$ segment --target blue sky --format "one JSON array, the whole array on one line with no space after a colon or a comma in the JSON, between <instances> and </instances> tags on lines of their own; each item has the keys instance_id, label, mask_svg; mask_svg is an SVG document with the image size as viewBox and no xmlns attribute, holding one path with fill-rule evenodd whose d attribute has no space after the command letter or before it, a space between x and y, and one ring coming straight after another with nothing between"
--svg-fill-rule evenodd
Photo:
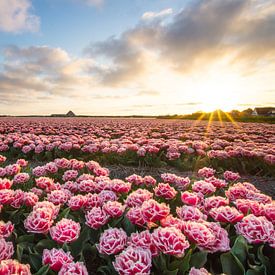
<instances>
[{"instance_id":1,"label":"blue sky","mask_svg":"<svg viewBox=\"0 0 275 275\"><path fill-rule=\"evenodd\" d=\"M40 28L38 32L31 33L27 32L15 33L2 32L0 38L1 47L11 44L15 44L24 47L34 45L47 45L53 47L60 47L67 50L71 54L81 55L84 48L91 42L102 40L114 35L118 35L124 31L134 26L140 19L143 14L147 11L159 11L168 8L172 8L176 10L182 8L187 1L173 0L106 0L100 5L85 4L85 0L33 0L31 11L40 18Z\"/></svg>"},{"instance_id":2,"label":"blue sky","mask_svg":"<svg viewBox=\"0 0 275 275\"><path fill-rule=\"evenodd\" d=\"M208 111L218 108L227 110L269 105L275 105L275 89L274 85L275 69L275 36L274 32L275 4L272 0L102 0L0 0L0 113L13 114L45 114L63 112L71 109L77 113L96 115L163 114L186 113L202 110Z\"/></svg>"}]
</instances>

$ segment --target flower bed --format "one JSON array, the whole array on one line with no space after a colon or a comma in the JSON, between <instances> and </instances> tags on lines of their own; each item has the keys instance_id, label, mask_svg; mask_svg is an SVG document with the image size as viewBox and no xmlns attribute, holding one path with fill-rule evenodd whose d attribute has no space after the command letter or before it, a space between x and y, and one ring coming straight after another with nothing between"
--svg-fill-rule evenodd
<instances>
[{"instance_id":1,"label":"flower bed","mask_svg":"<svg viewBox=\"0 0 275 275\"><path fill-rule=\"evenodd\" d=\"M229 171L218 173L212 168L204 168L199 170L195 178L180 177L174 174L161 174L162 181L158 182L151 176L131 175L124 180L110 178L108 170L95 161L85 161L61 158L31 169L27 161L19 158L14 164L6 164L6 158L0 155L0 206L1 210L0 235L0 274L192 274L271 274L272 266L271 258L274 257L275 239L274 227L275 219L275 204L268 195L263 194L248 182L241 182L239 174Z\"/></svg>"},{"instance_id":2,"label":"flower bed","mask_svg":"<svg viewBox=\"0 0 275 275\"><path fill-rule=\"evenodd\" d=\"M45 118L27 119L2 118L0 129L0 153L10 158L18 158L42 160L50 161L55 158L74 158L86 160L93 159L103 164L108 163L118 163L134 165L142 163L151 166L171 165L186 170L208 166L218 169L222 166L225 170L231 169L252 174L275 175L275 151L274 147L275 141L275 126L262 124L252 123L235 124L214 122L209 126L207 122L181 121L146 120L87 119L81 118L66 119L62 118L56 119Z\"/></svg>"}]
</instances>

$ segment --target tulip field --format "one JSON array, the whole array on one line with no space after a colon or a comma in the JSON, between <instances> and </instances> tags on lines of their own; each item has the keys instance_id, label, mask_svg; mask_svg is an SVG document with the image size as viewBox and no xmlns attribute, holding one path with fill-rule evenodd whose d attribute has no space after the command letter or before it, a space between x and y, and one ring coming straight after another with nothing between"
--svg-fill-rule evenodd
<instances>
[{"instance_id":1,"label":"tulip field","mask_svg":"<svg viewBox=\"0 0 275 275\"><path fill-rule=\"evenodd\" d=\"M271 194L263 193L250 182L243 180L243 175L256 175L275 179L275 125L251 123L235 123L146 119L38 118L0 118L0 274L70 275L104 274L205 275L212 274L245 275L275 275L275 204ZM136 167L161 167L168 170L158 176L131 174L124 178L112 176L108 168L109 164ZM169 172L169 167L182 171L193 171L192 176L185 177Z\"/></svg>"},{"instance_id":2,"label":"tulip field","mask_svg":"<svg viewBox=\"0 0 275 275\"><path fill-rule=\"evenodd\" d=\"M56 118L1 118L0 123L0 153L10 158L23 158L29 160L37 160L50 161L56 158L75 158L85 160L96 160L103 164L108 163L120 163L126 165L138 165L142 164L153 166L171 165L184 170L197 169L209 166L216 168L231 169L238 171L252 174L271 175L275 176L275 124L214 122L200 121L186 121L147 119L126 119Z\"/></svg>"}]
</instances>

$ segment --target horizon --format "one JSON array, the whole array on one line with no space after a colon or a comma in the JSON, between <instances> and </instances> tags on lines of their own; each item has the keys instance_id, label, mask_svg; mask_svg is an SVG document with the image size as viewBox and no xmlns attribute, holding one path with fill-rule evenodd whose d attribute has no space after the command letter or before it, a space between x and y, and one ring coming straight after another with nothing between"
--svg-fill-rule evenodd
<instances>
[{"instance_id":1,"label":"horizon","mask_svg":"<svg viewBox=\"0 0 275 275\"><path fill-rule=\"evenodd\" d=\"M139 0L130 1L124 0L114 2L110 0L14 0L9 3L4 0L0 0L0 112L7 115L20 116L32 114L37 115L47 115L66 112L71 109L77 114L95 116L126 116L137 115L152 116L172 114L189 114L200 110L208 112L218 109L226 111L267 106L275 106L275 54L275 39L274 30L275 2L268 0L228 0L224 1L212 0L155 0L151 1Z\"/></svg>"},{"instance_id":2,"label":"horizon","mask_svg":"<svg viewBox=\"0 0 275 275\"><path fill-rule=\"evenodd\" d=\"M205 114L212 115L216 113L230 113L236 111L240 112L241 113L249 109L254 110L257 108L275 108L275 106L264 106L258 107L260 106L255 106L251 108L241 109L233 109L229 111L225 111L221 109L217 109L210 111L197 110L197 111L190 113L171 113L151 115L145 114L130 114L126 115L118 114L114 115L104 114L102 115L88 114L75 113L73 110L69 110L63 113L62 112L58 112L50 114L24 114L12 115L4 114L0 113L0 117L53 117L58 117L58 115L61 117L66 117L67 113L72 111L73 112L75 116L73 117L155 117L176 116L188 116L196 114Z\"/></svg>"}]
</instances>

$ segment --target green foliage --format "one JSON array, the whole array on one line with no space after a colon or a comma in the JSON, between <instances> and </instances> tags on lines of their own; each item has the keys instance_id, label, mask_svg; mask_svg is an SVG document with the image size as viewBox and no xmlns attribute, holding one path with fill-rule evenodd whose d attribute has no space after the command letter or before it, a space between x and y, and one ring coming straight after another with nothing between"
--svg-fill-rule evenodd
<instances>
[{"instance_id":1,"label":"green foliage","mask_svg":"<svg viewBox=\"0 0 275 275\"><path fill-rule=\"evenodd\" d=\"M131 223L129 219L126 217L125 216L122 222L123 227L126 232L128 236L132 233L136 231L136 229L135 225Z\"/></svg>"},{"instance_id":2,"label":"green foliage","mask_svg":"<svg viewBox=\"0 0 275 275\"><path fill-rule=\"evenodd\" d=\"M222 268L223 272L229 275L261 275L269 275L271 271L271 267L269 259L263 253L264 245L259 246L255 246L249 245L245 239L241 236L238 236L235 241L233 246L230 252L224 253L220 256Z\"/></svg>"},{"instance_id":3,"label":"green foliage","mask_svg":"<svg viewBox=\"0 0 275 275\"><path fill-rule=\"evenodd\" d=\"M88 244L87 243L90 239L90 230L86 225L82 230L80 235L78 239L69 246L73 256L75 257L79 256L82 252L84 248L84 244ZM87 247L86 248L87 250Z\"/></svg>"},{"instance_id":4,"label":"green foliage","mask_svg":"<svg viewBox=\"0 0 275 275\"><path fill-rule=\"evenodd\" d=\"M50 268L48 265L46 265L42 267L38 270L38 272L33 275L46 275L50 273L48 273Z\"/></svg>"},{"instance_id":5,"label":"green foliage","mask_svg":"<svg viewBox=\"0 0 275 275\"><path fill-rule=\"evenodd\" d=\"M222 267L222 269L225 274L232 275L243 275L245 272L244 268L240 261L239 260L233 253L229 252L225 253L220 256Z\"/></svg>"},{"instance_id":6,"label":"green foliage","mask_svg":"<svg viewBox=\"0 0 275 275\"><path fill-rule=\"evenodd\" d=\"M236 122L258 123L268 123L273 124L275 123L275 119L274 117L266 116L252 116L252 115L245 112L224 112L221 110L215 110L217 111L209 112L210 113L202 112L197 112L192 114L182 115L176 115L178 114L173 115L159 116L156 118L161 119L173 119L194 120L202 120L209 121L211 118L211 121L218 121L222 120L224 122L231 122L232 120Z\"/></svg>"},{"instance_id":7,"label":"green foliage","mask_svg":"<svg viewBox=\"0 0 275 275\"><path fill-rule=\"evenodd\" d=\"M190 266L194 266L196 268L200 268L204 266L205 265L207 261L207 257L208 253L205 251L197 251L199 252L195 252L191 257L190 264Z\"/></svg>"}]
</instances>

